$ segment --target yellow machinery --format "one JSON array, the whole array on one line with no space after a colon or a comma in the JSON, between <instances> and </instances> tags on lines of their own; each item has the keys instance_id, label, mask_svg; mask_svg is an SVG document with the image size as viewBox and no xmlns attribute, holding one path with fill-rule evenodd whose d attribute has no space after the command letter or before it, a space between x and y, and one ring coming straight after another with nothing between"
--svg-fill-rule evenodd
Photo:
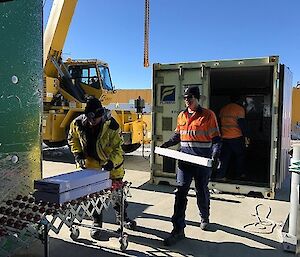
<instances>
[{"instance_id":1,"label":"yellow machinery","mask_svg":"<svg viewBox=\"0 0 300 257\"><path fill-rule=\"evenodd\" d=\"M300 82L298 82L297 86L293 87L292 96L292 120L291 125L292 135L292 139L299 140L300 138L300 97Z\"/></svg>"},{"instance_id":2,"label":"yellow machinery","mask_svg":"<svg viewBox=\"0 0 300 257\"><path fill-rule=\"evenodd\" d=\"M111 79L108 64L99 60L92 59L86 60L75 60L69 59L62 63L61 57L62 51L67 34L76 5L78 0L54 0L44 35L44 91L43 100L44 104L43 127L43 142L49 146L62 146L66 144L66 137L70 122L84 111L86 95L92 95L100 99L104 106L111 103L112 97L115 92ZM124 148L127 152L135 149L145 140L145 122L143 122L142 115L131 111L112 111L113 117L119 122L127 147Z\"/></svg>"},{"instance_id":3,"label":"yellow machinery","mask_svg":"<svg viewBox=\"0 0 300 257\"><path fill-rule=\"evenodd\" d=\"M111 100L107 107L115 113L114 117L118 117L119 121L119 124L121 124L124 137L125 141L127 134L127 139L131 137L133 142L140 141L140 140L145 143L146 144L150 143L151 139L151 129L152 117L151 113L152 105L152 94L151 89L121 89L111 95ZM140 97L144 100L145 108L142 116L137 116L141 114L133 113L134 100L139 98ZM145 139L141 140L142 134L142 126L144 130L144 138ZM139 120L139 122L136 121Z\"/></svg>"}]
</instances>

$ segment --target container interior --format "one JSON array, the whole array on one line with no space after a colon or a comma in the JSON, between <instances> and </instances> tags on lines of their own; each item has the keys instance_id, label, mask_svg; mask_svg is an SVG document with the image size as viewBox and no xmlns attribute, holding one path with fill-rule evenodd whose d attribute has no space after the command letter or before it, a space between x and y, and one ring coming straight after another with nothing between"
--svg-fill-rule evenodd
<instances>
[{"instance_id":1,"label":"container interior","mask_svg":"<svg viewBox=\"0 0 300 257\"><path fill-rule=\"evenodd\" d=\"M250 141L250 145L246 148L245 157L245 177L238 176L235 171L235 162L234 157L231 158L229 166L226 172L226 181L223 183L236 183L260 186L266 186L270 181L270 167L271 145L272 104L273 86L273 66L264 66L260 67L251 67L233 68L211 69L210 74L210 89L209 108L215 112L218 119L221 108L230 102L230 97L234 95L240 96L244 98L244 107L246 111L246 120L249 131Z\"/></svg>"}]
</instances>

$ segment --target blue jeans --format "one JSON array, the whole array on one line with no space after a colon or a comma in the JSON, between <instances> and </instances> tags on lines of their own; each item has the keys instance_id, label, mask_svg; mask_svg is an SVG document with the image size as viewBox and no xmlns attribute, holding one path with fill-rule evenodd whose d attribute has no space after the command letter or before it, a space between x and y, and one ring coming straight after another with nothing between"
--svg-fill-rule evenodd
<instances>
[{"instance_id":1,"label":"blue jeans","mask_svg":"<svg viewBox=\"0 0 300 257\"><path fill-rule=\"evenodd\" d=\"M211 168L191 164L179 161L177 173L177 191L175 195L174 212L172 219L174 230L182 230L186 227L185 218L185 213L187 205L187 197L190 186L193 178L194 178L196 191L197 203L198 208L200 213L201 220L208 222L209 220L210 196L208 186L209 179L211 174Z\"/></svg>"}]
</instances>

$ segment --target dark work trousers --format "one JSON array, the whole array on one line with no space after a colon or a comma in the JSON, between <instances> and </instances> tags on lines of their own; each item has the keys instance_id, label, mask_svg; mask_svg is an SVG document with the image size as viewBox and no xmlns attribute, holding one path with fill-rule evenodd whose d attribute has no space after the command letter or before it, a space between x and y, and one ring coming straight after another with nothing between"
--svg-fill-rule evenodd
<instances>
[{"instance_id":1,"label":"dark work trousers","mask_svg":"<svg viewBox=\"0 0 300 257\"><path fill-rule=\"evenodd\" d=\"M113 209L115 210L116 216L116 221L117 219L118 223L121 218L121 203L118 201L116 201L113 205ZM102 226L103 220L103 208L102 211L99 215L96 211L94 211L93 216L94 223L95 223L100 226ZM129 219L128 218L127 211L128 203L125 199L124 204L124 219L125 221ZM101 202L100 201L98 205L99 208L101 204Z\"/></svg>"},{"instance_id":2,"label":"dark work trousers","mask_svg":"<svg viewBox=\"0 0 300 257\"><path fill-rule=\"evenodd\" d=\"M245 145L245 141L244 137L238 137L240 138L227 139L223 139L222 142L221 154L220 155L221 166L219 171L217 177L220 178L226 177L231 160L232 160L235 165L234 166L234 177L240 179L241 175L245 175L245 153L246 149Z\"/></svg>"},{"instance_id":3,"label":"dark work trousers","mask_svg":"<svg viewBox=\"0 0 300 257\"><path fill-rule=\"evenodd\" d=\"M96 211L94 211L93 216L93 221L94 225L101 227L102 227L103 221L103 209L100 213L99 215Z\"/></svg>"},{"instance_id":4,"label":"dark work trousers","mask_svg":"<svg viewBox=\"0 0 300 257\"><path fill-rule=\"evenodd\" d=\"M177 191L175 195L174 212L172 219L173 226L175 230L179 231L184 229L186 225L185 220L185 213L187 205L187 197L190 186L193 178L194 178L196 191L197 203L199 209L201 220L208 222L209 220L210 198L208 186L209 179L211 174L211 168L190 164L183 162L179 161L177 173Z\"/></svg>"},{"instance_id":5,"label":"dark work trousers","mask_svg":"<svg viewBox=\"0 0 300 257\"><path fill-rule=\"evenodd\" d=\"M116 218L117 220L121 220L121 204L118 202L117 201L113 207L116 213ZM127 211L128 203L125 199L124 204L124 220L126 221L128 218Z\"/></svg>"}]
</instances>

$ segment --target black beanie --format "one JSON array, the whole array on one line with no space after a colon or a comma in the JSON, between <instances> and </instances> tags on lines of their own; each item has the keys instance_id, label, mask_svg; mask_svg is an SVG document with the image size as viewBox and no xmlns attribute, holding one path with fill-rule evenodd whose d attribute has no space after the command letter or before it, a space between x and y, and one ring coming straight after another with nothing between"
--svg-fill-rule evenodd
<instances>
[{"instance_id":1,"label":"black beanie","mask_svg":"<svg viewBox=\"0 0 300 257\"><path fill-rule=\"evenodd\" d=\"M87 100L85 110L85 114L91 113L91 112L95 114L100 114L102 112L103 108L101 103L99 99L98 99L93 96L91 96L87 98Z\"/></svg>"},{"instance_id":2,"label":"black beanie","mask_svg":"<svg viewBox=\"0 0 300 257\"><path fill-rule=\"evenodd\" d=\"M197 99L199 100L200 98L200 92L199 87L195 86L193 86L186 88L184 91L184 97L187 97L192 95L193 96Z\"/></svg>"}]
</instances>

